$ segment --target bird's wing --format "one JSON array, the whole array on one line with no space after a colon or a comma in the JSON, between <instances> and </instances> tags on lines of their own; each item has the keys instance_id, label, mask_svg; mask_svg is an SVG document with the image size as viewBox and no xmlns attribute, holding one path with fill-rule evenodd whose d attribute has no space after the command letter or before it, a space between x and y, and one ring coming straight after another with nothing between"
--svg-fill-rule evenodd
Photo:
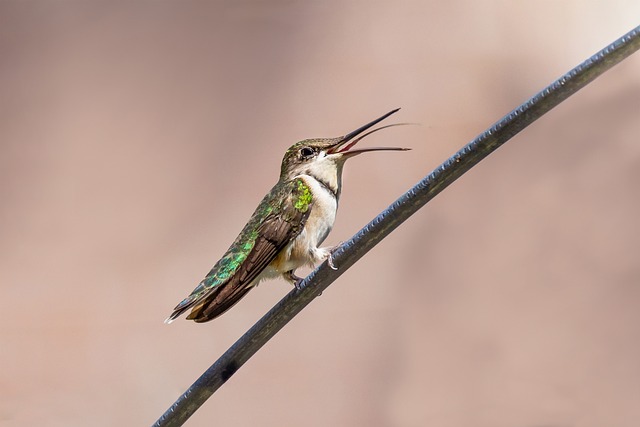
<instances>
[{"instance_id":1,"label":"bird's wing","mask_svg":"<svg viewBox=\"0 0 640 427\"><path fill-rule=\"evenodd\" d=\"M200 322L209 321L225 312L241 299L251 288L251 283L274 259L280 251L301 232L312 208L313 200L311 191L302 178L298 178L284 185L277 191L270 192L263 200L250 221L245 227L232 246L223 257L189 296L176 306L167 322L170 322L192 307L192 311L187 318Z\"/></svg>"}]
</instances>

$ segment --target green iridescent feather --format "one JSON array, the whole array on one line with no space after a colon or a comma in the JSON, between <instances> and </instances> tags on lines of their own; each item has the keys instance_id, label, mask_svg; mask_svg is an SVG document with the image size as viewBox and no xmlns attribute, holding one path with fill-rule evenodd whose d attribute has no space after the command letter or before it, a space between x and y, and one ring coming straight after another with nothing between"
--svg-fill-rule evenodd
<instances>
[{"instance_id":1,"label":"green iridescent feather","mask_svg":"<svg viewBox=\"0 0 640 427\"><path fill-rule=\"evenodd\" d=\"M294 183L296 190L294 193L294 208L303 213L307 211L312 200L312 194L309 187L305 183L302 179L297 179Z\"/></svg>"}]
</instances>

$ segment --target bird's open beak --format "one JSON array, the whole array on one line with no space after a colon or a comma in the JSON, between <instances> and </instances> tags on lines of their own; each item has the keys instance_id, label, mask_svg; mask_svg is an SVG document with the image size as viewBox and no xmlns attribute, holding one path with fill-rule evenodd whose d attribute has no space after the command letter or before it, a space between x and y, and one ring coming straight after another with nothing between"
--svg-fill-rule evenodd
<instances>
[{"instance_id":1,"label":"bird's open beak","mask_svg":"<svg viewBox=\"0 0 640 427\"><path fill-rule=\"evenodd\" d=\"M399 108L391 111L363 126L355 130L340 138L338 138L336 144L327 150L327 154L340 154L344 157L351 156L371 151L405 151L410 150L409 148L391 147L378 147L364 148L355 150L351 150L359 141L370 134L389 127L404 125L406 123L393 124L377 128L363 134L362 133L369 129L386 118L395 113L399 110ZM356 137L361 134L362 135L357 138Z\"/></svg>"}]
</instances>

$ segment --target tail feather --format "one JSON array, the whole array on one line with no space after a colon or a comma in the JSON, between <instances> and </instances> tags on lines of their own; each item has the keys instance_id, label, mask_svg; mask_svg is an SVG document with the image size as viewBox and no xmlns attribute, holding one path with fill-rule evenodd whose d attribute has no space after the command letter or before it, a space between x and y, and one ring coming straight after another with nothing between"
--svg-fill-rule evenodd
<instances>
[{"instance_id":1,"label":"tail feather","mask_svg":"<svg viewBox=\"0 0 640 427\"><path fill-rule=\"evenodd\" d=\"M166 319L164 323L169 324L185 312L194 306L216 294L219 284L212 282L211 277L209 276L202 280L189 296L182 300L173 310L172 314Z\"/></svg>"},{"instance_id":2,"label":"tail feather","mask_svg":"<svg viewBox=\"0 0 640 427\"><path fill-rule=\"evenodd\" d=\"M252 286L231 286L227 285L218 290L215 294L209 295L198 304L187 317L188 320L193 320L197 323L201 323L209 321L223 314L232 307L248 292L252 289Z\"/></svg>"},{"instance_id":3,"label":"tail feather","mask_svg":"<svg viewBox=\"0 0 640 427\"><path fill-rule=\"evenodd\" d=\"M224 282L212 284L207 276L190 295L179 303L174 309L172 313L164 322L168 325L185 312L191 309L191 313L187 317L188 320L193 320L198 323L207 322L221 315L237 303L254 285L258 283L258 280L248 282L236 276ZM214 275L212 279L217 279Z\"/></svg>"},{"instance_id":4,"label":"tail feather","mask_svg":"<svg viewBox=\"0 0 640 427\"><path fill-rule=\"evenodd\" d=\"M186 298L175 307L172 313L164 322L168 325L188 310L192 309L190 314L187 317L188 320L193 320L198 323L209 321L221 315L237 303L252 287L240 284L236 282L228 282L222 285L217 286L204 292L195 293Z\"/></svg>"},{"instance_id":5,"label":"tail feather","mask_svg":"<svg viewBox=\"0 0 640 427\"><path fill-rule=\"evenodd\" d=\"M165 324L169 324L173 322L177 318L185 312L189 310L193 305L195 305L199 298L188 297L178 304L174 309L172 313L164 322Z\"/></svg>"}]
</instances>

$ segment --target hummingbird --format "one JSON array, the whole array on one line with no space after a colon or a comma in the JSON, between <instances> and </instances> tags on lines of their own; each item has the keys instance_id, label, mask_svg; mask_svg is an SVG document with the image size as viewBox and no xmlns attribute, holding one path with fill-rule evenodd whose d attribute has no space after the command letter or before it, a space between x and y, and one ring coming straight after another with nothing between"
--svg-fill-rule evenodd
<instances>
[{"instance_id":1,"label":"hummingbird","mask_svg":"<svg viewBox=\"0 0 640 427\"><path fill-rule=\"evenodd\" d=\"M223 256L190 294L176 306L164 323L170 323L186 311L191 310L186 319L200 323L212 320L228 310L262 280L280 276L298 288L303 279L295 275L295 270L305 265L312 266L326 260L331 268L335 269L331 255L336 248L319 247L329 234L335 221L342 185L342 171L346 160L363 153L375 151L404 151L408 148L382 147L351 149L363 138L382 129L403 124L391 124L365 132L400 109L398 108L341 137L308 139L297 142L287 150L282 161L279 180L271 190L266 194L241 232Z\"/></svg>"}]
</instances>

